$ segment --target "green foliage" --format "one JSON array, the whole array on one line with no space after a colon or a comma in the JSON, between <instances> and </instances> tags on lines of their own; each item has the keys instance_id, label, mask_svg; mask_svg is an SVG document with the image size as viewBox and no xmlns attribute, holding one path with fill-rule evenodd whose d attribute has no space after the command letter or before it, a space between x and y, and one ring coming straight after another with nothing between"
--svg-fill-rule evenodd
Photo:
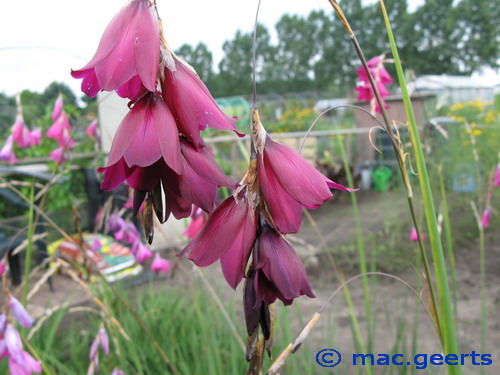
<instances>
[{"instance_id":1,"label":"green foliage","mask_svg":"<svg viewBox=\"0 0 500 375\"><path fill-rule=\"evenodd\" d=\"M182 291L171 291L168 286L160 286L156 283L141 288L130 294L132 306L144 322L164 351L175 369L181 374L192 375L197 374L212 375L245 373L247 365L244 360L244 352L237 342L215 302L208 297L201 285L193 285ZM40 330L35 334L30 343L40 355L45 364L54 369L55 373L69 375L79 375L86 372L89 362L88 358L90 345L98 331L101 320L97 315L65 311L61 310L45 321ZM106 326L110 338L111 355L107 357L100 353L100 373L109 374L116 365L127 374L164 374L166 367L151 341L123 305L116 301L110 291L98 293L105 302L110 304L110 312L123 327L130 340L125 339L114 326ZM305 361L291 360L288 374L311 373L316 367L315 361ZM275 348L282 348L292 339L293 331L289 329L276 338ZM280 309L275 317L281 326L290 327L289 310ZM233 306L226 304L231 320L244 319L241 315L236 318ZM4 372L5 360L0 365L0 373ZM246 332L241 331L239 336L244 337ZM121 290L122 295L126 289L125 285Z\"/></svg>"}]
</instances>

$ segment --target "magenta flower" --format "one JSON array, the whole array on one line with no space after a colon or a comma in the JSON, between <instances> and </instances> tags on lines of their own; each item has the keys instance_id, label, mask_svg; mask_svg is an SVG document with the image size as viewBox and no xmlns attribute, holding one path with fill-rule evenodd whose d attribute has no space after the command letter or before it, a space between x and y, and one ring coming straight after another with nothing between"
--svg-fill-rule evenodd
<instances>
[{"instance_id":1,"label":"magenta flower","mask_svg":"<svg viewBox=\"0 0 500 375\"><path fill-rule=\"evenodd\" d=\"M175 71L165 67L165 78L162 89L164 99L174 115L178 123L180 131L192 142L197 146L199 145L201 140L200 131L210 127L218 129L232 130L241 137L245 135L238 133L235 124L235 120L224 114L218 106L207 88L192 68L175 57Z\"/></svg>"},{"instance_id":2,"label":"magenta flower","mask_svg":"<svg viewBox=\"0 0 500 375\"><path fill-rule=\"evenodd\" d=\"M6 344L5 340L3 339L4 338L0 339L0 359L2 359L9 356L9 353Z\"/></svg>"},{"instance_id":3,"label":"magenta flower","mask_svg":"<svg viewBox=\"0 0 500 375\"><path fill-rule=\"evenodd\" d=\"M114 234L114 238L118 241L124 241L129 244L133 244L138 240L140 239L140 235L136 227L133 223L129 222L126 222L121 228L121 229Z\"/></svg>"},{"instance_id":4,"label":"magenta flower","mask_svg":"<svg viewBox=\"0 0 500 375\"><path fill-rule=\"evenodd\" d=\"M414 242L417 242L418 240L418 236L417 231L415 227L414 226L411 230L410 235L410 240ZM425 240L425 237L423 233L421 233L421 236L422 240Z\"/></svg>"},{"instance_id":5,"label":"magenta flower","mask_svg":"<svg viewBox=\"0 0 500 375\"><path fill-rule=\"evenodd\" d=\"M259 157L258 172L261 192L267 207L278 229L283 233L298 233L301 224L302 206L314 210L332 197L331 188L347 191L354 191L358 189L349 189L328 179L319 172L299 154L290 148L272 140L269 136L267 136L264 151Z\"/></svg>"},{"instance_id":6,"label":"magenta flower","mask_svg":"<svg viewBox=\"0 0 500 375\"><path fill-rule=\"evenodd\" d=\"M3 336L7 325L7 319L5 315L6 314L2 314L4 313L0 314L0 336Z\"/></svg>"},{"instance_id":7,"label":"magenta flower","mask_svg":"<svg viewBox=\"0 0 500 375\"><path fill-rule=\"evenodd\" d=\"M109 338L106 330L103 324L102 326L102 323L98 333L99 337L100 344L105 355L109 355Z\"/></svg>"},{"instance_id":8,"label":"magenta flower","mask_svg":"<svg viewBox=\"0 0 500 375\"><path fill-rule=\"evenodd\" d=\"M7 324L5 331L5 337L4 335L5 342L10 358L16 362L22 364L24 363L24 358L21 338L19 333L11 324Z\"/></svg>"},{"instance_id":9,"label":"magenta flower","mask_svg":"<svg viewBox=\"0 0 500 375\"><path fill-rule=\"evenodd\" d=\"M256 271L254 282L254 286L256 293L256 307L260 307L260 301L268 305L274 302L278 298L286 305L292 304L294 298L304 295L314 298L314 296L305 271L300 259L291 245L278 233L268 225L264 225L253 254L253 264L252 269Z\"/></svg>"},{"instance_id":10,"label":"magenta flower","mask_svg":"<svg viewBox=\"0 0 500 375\"><path fill-rule=\"evenodd\" d=\"M52 113L52 121L56 121L61 115L63 111L63 98L61 93L60 92L54 104L54 105Z\"/></svg>"},{"instance_id":11,"label":"magenta flower","mask_svg":"<svg viewBox=\"0 0 500 375\"><path fill-rule=\"evenodd\" d=\"M498 165L497 165L495 173L493 186L496 187L500 187L500 164Z\"/></svg>"},{"instance_id":12,"label":"magenta flower","mask_svg":"<svg viewBox=\"0 0 500 375\"><path fill-rule=\"evenodd\" d=\"M11 310L13 314L21 326L27 328L31 327L34 321L33 319L28 313L24 307L20 302L19 300L12 296L10 296L9 303L9 307Z\"/></svg>"},{"instance_id":13,"label":"magenta flower","mask_svg":"<svg viewBox=\"0 0 500 375\"><path fill-rule=\"evenodd\" d=\"M202 145L195 149L185 138L179 139L176 123L168 107L159 95L150 93L138 101L122 122L115 137L111 150L107 167L100 168L98 172L104 172L104 178L101 187L106 190L112 190L125 181L135 190L134 211L137 212L146 196L146 192L151 192L161 184L166 193L165 215L159 221L164 222L171 213L178 219L189 216L191 212L191 205L194 204L209 212L213 210L218 186L236 187L236 183L229 179L222 171L209 151Z\"/></svg>"},{"instance_id":14,"label":"magenta flower","mask_svg":"<svg viewBox=\"0 0 500 375\"><path fill-rule=\"evenodd\" d=\"M126 180L134 190L143 191L152 191L159 181L163 169L170 168L177 174L182 174L182 164L179 138L175 121L167 105L162 101L160 96L150 93L137 102L121 123L114 138L108 161L107 166L98 170L104 173L104 179L101 187L106 190L112 190Z\"/></svg>"},{"instance_id":15,"label":"magenta flower","mask_svg":"<svg viewBox=\"0 0 500 375\"><path fill-rule=\"evenodd\" d=\"M11 135L9 136L8 136L3 146L0 151L0 160L4 160L12 164L18 163L18 159L17 159L13 149L13 136Z\"/></svg>"},{"instance_id":16,"label":"magenta flower","mask_svg":"<svg viewBox=\"0 0 500 375\"><path fill-rule=\"evenodd\" d=\"M138 263L142 263L153 256L153 254L148 248L148 247L138 240L139 241L136 241L132 247L132 252L135 258Z\"/></svg>"},{"instance_id":17,"label":"magenta flower","mask_svg":"<svg viewBox=\"0 0 500 375\"><path fill-rule=\"evenodd\" d=\"M218 206L210 216L205 225L179 255L189 253L189 259L202 268L210 265L221 258L221 266L224 276L231 287L236 288L244 276L247 263L255 238L257 227L257 217L243 193L237 197L231 196Z\"/></svg>"},{"instance_id":18,"label":"magenta flower","mask_svg":"<svg viewBox=\"0 0 500 375\"><path fill-rule=\"evenodd\" d=\"M160 253L156 253L153 261L150 268L153 271L157 273L161 272L166 273L168 273L170 269L171 263L167 260L162 258L159 254Z\"/></svg>"},{"instance_id":19,"label":"magenta flower","mask_svg":"<svg viewBox=\"0 0 500 375\"><path fill-rule=\"evenodd\" d=\"M113 213L115 214L111 214L108 220L108 227L110 231L118 231L122 229L125 225L126 223L124 219L117 213Z\"/></svg>"},{"instance_id":20,"label":"magenta flower","mask_svg":"<svg viewBox=\"0 0 500 375\"><path fill-rule=\"evenodd\" d=\"M5 273L6 269L6 263L3 259L1 260L0 261L0 276L1 276ZM0 332L1 334L1 330L0 328ZM1 324L0 326L1 328Z\"/></svg>"},{"instance_id":21,"label":"magenta flower","mask_svg":"<svg viewBox=\"0 0 500 375\"><path fill-rule=\"evenodd\" d=\"M481 223L483 228L488 228L490 225L492 211L490 207L487 207L484 211L482 217Z\"/></svg>"},{"instance_id":22,"label":"magenta flower","mask_svg":"<svg viewBox=\"0 0 500 375\"><path fill-rule=\"evenodd\" d=\"M83 78L82 91L92 98L101 90L113 91L128 83L134 77L139 76L141 83L150 91L155 92L160 60L160 36L158 20L154 8L149 0L132 0L115 16L105 30L95 54L91 61L81 69L72 72L73 78Z\"/></svg>"},{"instance_id":23,"label":"magenta flower","mask_svg":"<svg viewBox=\"0 0 500 375\"><path fill-rule=\"evenodd\" d=\"M68 159L66 151L64 148L65 147L59 147L49 153L49 155L54 162L60 164L66 162Z\"/></svg>"},{"instance_id":24,"label":"magenta flower","mask_svg":"<svg viewBox=\"0 0 500 375\"><path fill-rule=\"evenodd\" d=\"M112 372L111 375L125 375L125 373L119 369L115 367Z\"/></svg>"},{"instance_id":25,"label":"magenta flower","mask_svg":"<svg viewBox=\"0 0 500 375\"><path fill-rule=\"evenodd\" d=\"M22 354L23 360L21 363L16 361L13 357L9 357L9 369L11 375L30 375L33 373L41 373L42 371L41 360L36 360L27 352L23 351Z\"/></svg>"},{"instance_id":26,"label":"magenta flower","mask_svg":"<svg viewBox=\"0 0 500 375\"><path fill-rule=\"evenodd\" d=\"M27 126L25 125L23 117L21 114L18 114L15 122L12 128L12 141L22 148L29 148L31 144L30 143L31 139L30 138L30 132Z\"/></svg>"},{"instance_id":27,"label":"magenta flower","mask_svg":"<svg viewBox=\"0 0 500 375\"><path fill-rule=\"evenodd\" d=\"M91 250L95 252L99 251L102 247L101 240L100 242L99 238L94 238L92 244Z\"/></svg>"},{"instance_id":28,"label":"magenta flower","mask_svg":"<svg viewBox=\"0 0 500 375\"><path fill-rule=\"evenodd\" d=\"M386 86L392 84L393 80L389 74L385 69L383 65L384 59L384 55L377 56L368 61L368 67L372 76L373 76L383 102L384 97L391 96ZM362 65L356 72L358 76L357 86L355 90L358 94L358 100L368 102L366 103L371 103L372 108L372 112L381 112L381 110L376 99L366 71ZM384 101L384 108L388 108Z\"/></svg>"},{"instance_id":29,"label":"magenta flower","mask_svg":"<svg viewBox=\"0 0 500 375\"><path fill-rule=\"evenodd\" d=\"M182 138L181 143L181 150L183 158L183 173L180 188L182 198L207 212L212 212L214 208L215 204L217 188L223 186L233 189L237 187L237 184L224 174L207 148L202 145L198 148L195 147L186 140ZM191 205L188 212L191 213Z\"/></svg>"},{"instance_id":30,"label":"magenta flower","mask_svg":"<svg viewBox=\"0 0 500 375\"><path fill-rule=\"evenodd\" d=\"M30 132L30 144L31 146L35 146L40 145L41 141L42 133L40 128L38 127L37 127Z\"/></svg>"},{"instance_id":31,"label":"magenta flower","mask_svg":"<svg viewBox=\"0 0 500 375\"><path fill-rule=\"evenodd\" d=\"M97 119L95 119L89 124L86 130L86 135L91 138L96 138L97 134L97 123L98 125Z\"/></svg>"},{"instance_id":32,"label":"magenta flower","mask_svg":"<svg viewBox=\"0 0 500 375\"><path fill-rule=\"evenodd\" d=\"M201 209L197 207L193 207L193 213L191 216L191 222L188 226L183 233L183 235L192 240L201 229L203 227L207 220L205 214L202 209Z\"/></svg>"},{"instance_id":33,"label":"magenta flower","mask_svg":"<svg viewBox=\"0 0 500 375\"><path fill-rule=\"evenodd\" d=\"M60 146L67 144L70 137L71 126L69 122L68 118L64 110L60 115L46 132L47 137L53 139L57 140Z\"/></svg>"}]
</instances>

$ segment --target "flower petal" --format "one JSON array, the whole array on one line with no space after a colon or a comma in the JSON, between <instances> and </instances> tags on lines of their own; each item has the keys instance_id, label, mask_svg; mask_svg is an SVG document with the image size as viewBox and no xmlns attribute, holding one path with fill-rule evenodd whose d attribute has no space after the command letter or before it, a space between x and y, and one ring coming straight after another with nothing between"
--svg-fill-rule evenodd
<instances>
[{"instance_id":1,"label":"flower petal","mask_svg":"<svg viewBox=\"0 0 500 375\"><path fill-rule=\"evenodd\" d=\"M302 206L282 188L273 171L267 163L264 163L263 158L259 157L258 175L261 192L267 207L278 229L283 233L297 233L300 229L302 214Z\"/></svg>"},{"instance_id":2,"label":"flower petal","mask_svg":"<svg viewBox=\"0 0 500 375\"><path fill-rule=\"evenodd\" d=\"M205 226L198 234L185 248L180 254L190 253L188 258L201 267L206 267L222 257L232 246L235 241L234 235L240 232L245 223L246 218L249 214L248 202L244 199L235 199L232 195L218 206L209 218Z\"/></svg>"}]
</instances>

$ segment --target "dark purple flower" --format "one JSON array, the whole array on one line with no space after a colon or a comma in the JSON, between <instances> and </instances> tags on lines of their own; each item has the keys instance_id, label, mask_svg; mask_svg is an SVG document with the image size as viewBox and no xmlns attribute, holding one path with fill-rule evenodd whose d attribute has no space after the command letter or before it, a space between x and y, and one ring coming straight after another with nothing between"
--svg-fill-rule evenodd
<instances>
[{"instance_id":1,"label":"dark purple flower","mask_svg":"<svg viewBox=\"0 0 500 375\"><path fill-rule=\"evenodd\" d=\"M262 302L268 305L279 299L286 305L291 304L294 299L302 295L306 295L312 298L315 297L313 293L304 268L300 259L293 248L283 237L266 223L262 228L254 249L252 270L256 271L254 282L254 286L256 294L256 307Z\"/></svg>"}]
</instances>

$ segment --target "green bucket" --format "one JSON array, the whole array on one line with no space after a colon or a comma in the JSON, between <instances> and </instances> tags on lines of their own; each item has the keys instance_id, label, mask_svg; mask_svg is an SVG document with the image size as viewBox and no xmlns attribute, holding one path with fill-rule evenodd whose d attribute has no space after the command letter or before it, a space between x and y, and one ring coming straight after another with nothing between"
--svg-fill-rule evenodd
<instances>
[{"instance_id":1,"label":"green bucket","mask_svg":"<svg viewBox=\"0 0 500 375\"><path fill-rule=\"evenodd\" d=\"M372 174L374 190L379 192L386 191L389 189L389 183L392 176L392 172L390 168L386 166L380 166L373 171Z\"/></svg>"}]
</instances>

